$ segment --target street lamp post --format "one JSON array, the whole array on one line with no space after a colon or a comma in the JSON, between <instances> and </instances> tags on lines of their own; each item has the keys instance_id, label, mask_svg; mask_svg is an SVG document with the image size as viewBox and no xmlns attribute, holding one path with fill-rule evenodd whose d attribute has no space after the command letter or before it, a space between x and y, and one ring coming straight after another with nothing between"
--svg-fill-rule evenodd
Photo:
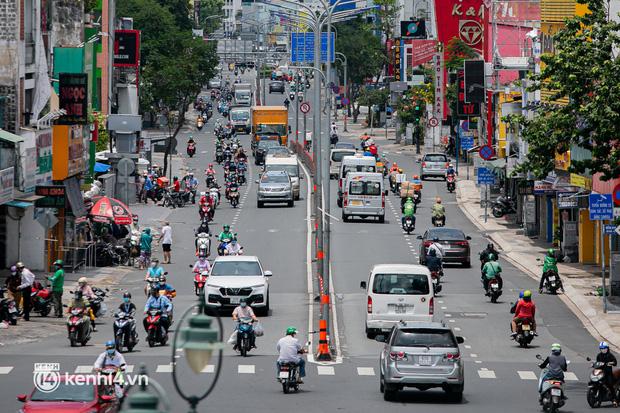
<instances>
[{"instance_id":1,"label":"street lamp post","mask_svg":"<svg viewBox=\"0 0 620 413\"><path fill-rule=\"evenodd\" d=\"M344 94L346 99L348 99L348 60L345 54L344 54L340 52L336 52L335 54L342 57L344 66L344 86L345 92ZM347 122L348 106L350 102L348 102L345 108L344 121L344 126L343 130L344 132L348 132L347 127Z\"/></svg>"}]
</instances>

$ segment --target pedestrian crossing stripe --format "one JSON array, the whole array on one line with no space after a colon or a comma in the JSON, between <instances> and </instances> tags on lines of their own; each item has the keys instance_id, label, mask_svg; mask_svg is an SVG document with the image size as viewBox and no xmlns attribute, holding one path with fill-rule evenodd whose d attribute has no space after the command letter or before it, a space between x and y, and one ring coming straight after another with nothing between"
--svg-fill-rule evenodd
<instances>
[{"instance_id":1,"label":"pedestrian crossing stripe","mask_svg":"<svg viewBox=\"0 0 620 413\"><path fill-rule=\"evenodd\" d=\"M494 371L492 370L481 369L477 371L480 378L489 379L496 379L496 376Z\"/></svg>"},{"instance_id":2,"label":"pedestrian crossing stripe","mask_svg":"<svg viewBox=\"0 0 620 413\"><path fill-rule=\"evenodd\" d=\"M91 373L93 369L93 366L91 365L78 365L75 370L74 373L78 374L82 374Z\"/></svg>"},{"instance_id":3,"label":"pedestrian crossing stripe","mask_svg":"<svg viewBox=\"0 0 620 413\"><path fill-rule=\"evenodd\" d=\"M156 373L172 373L173 369L173 367L171 363L168 364L158 365L156 369Z\"/></svg>"},{"instance_id":4,"label":"pedestrian crossing stripe","mask_svg":"<svg viewBox=\"0 0 620 413\"><path fill-rule=\"evenodd\" d=\"M238 373L241 374L255 374L255 365L238 365Z\"/></svg>"},{"instance_id":5,"label":"pedestrian crossing stripe","mask_svg":"<svg viewBox=\"0 0 620 413\"><path fill-rule=\"evenodd\" d=\"M566 372L565 374L564 372L565 381L577 381L579 380L575 374L576 373L570 372Z\"/></svg>"},{"instance_id":6,"label":"pedestrian crossing stripe","mask_svg":"<svg viewBox=\"0 0 620 413\"><path fill-rule=\"evenodd\" d=\"M214 373L215 369L215 366L213 365L206 365L201 372L204 373Z\"/></svg>"},{"instance_id":7,"label":"pedestrian crossing stripe","mask_svg":"<svg viewBox=\"0 0 620 413\"><path fill-rule=\"evenodd\" d=\"M330 366L317 366L317 374L320 375L335 375L335 371L334 367Z\"/></svg>"},{"instance_id":8,"label":"pedestrian crossing stripe","mask_svg":"<svg viewBox=\"0 0 620 413\"><path fill-rule=\"evenodd\" d=\"M537 380L538 378L534 372L530 371L519 371L517 372L521 380Z\"/></svg>"},{"instance_id":9,"label":"pedestrian crossing stripe","mask_svg":"<svg viewBox=\"0 0 620 413\"><path fill-rule=\"evenodd\" d=\"M5 367L0 367L0 374L4 374L2 375L9 374L13 369L13 367L11 366L7 366Z\"/></svg>"},{"instance_id":10,"label":"pedestrian crossing stripe","mask_svg":"<svg viewBox=\"0 0 620 413\"><path fill-rule=\"evenodd\" d=\"M374 368L370 367L358 367L357 370L358 375L361 376L373 376L375 375Z\"/></svg>"}]
</instances>

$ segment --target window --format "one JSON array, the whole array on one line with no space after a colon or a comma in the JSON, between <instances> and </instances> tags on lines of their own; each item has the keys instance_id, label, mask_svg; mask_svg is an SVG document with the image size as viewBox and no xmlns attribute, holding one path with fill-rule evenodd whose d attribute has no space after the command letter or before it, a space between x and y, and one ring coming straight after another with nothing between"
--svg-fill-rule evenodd
<instances>
[{"instance_id":1,"label":"window","mask_svg":"<svg viewBox=\"0 0 620 413\"><path fill-rule=\"evenodd\" d=\"M430 230L428 231L426 239L438 239L444 241L460 241L465 240L465 236L463 232L459 230L451 229L441 229L437 230Z\"/></svg>"},{"instance_id":2,"label":"window","mask_svg":"<svg viewBox=\"0 0 620 413\"><path fill-rule=\"evenodd\" d=\"M85 402L94 400L94 389L92 385L80 385L72 384L62 381L61 381L56 389L51 392L42 392L36 389L34 391L31 397L31 401L68 401Z\"/></svg>"},{"instance_id":3,"label":"window","mask_svg":"<svg viewBox=\"0 0 620 413\"><path fill-rule=\"evenodd\" d=\"M283 171L287 172L289 176L293 177L297 177L299 174L299 170L298 165L288 165L274 164L270 164L266 166L266 171Z\"/></svg>"},{"instance_id":4,"label":"window","mask_svg":"<svg viewBox=\"0 0 620 413\"><path fill-rule=\"evenodd\" d=\"M381 184L376 181L366 181L356 180L350 182L349 191L349 195L362 195L377 196L381 195Z\"/></svg>"},{"instance_id":5,"label":"window","mask_svg":"<svg viewBox=\"0 0 620 413\"><path fill-rule=\"evenodd\" d=\"M450 330L428 329L399 329L395 331L395 335L392 344L393 346L414 347L458 347L455 338Z\"/></svg>"},{"instance_id":6,"label":"window","mask_svg":"<svg viewBox=\"0 0 620 413\"><path fill-rule=\"evenodd\" d=\"M332 161L337 162L342 162L343 157L346 156L350 156L355 154L355 151L338 151L332 153Z\"/></svg>"},{"instance_id":7,"label":"window","mask_svg":"<svg viewBox=\"0 0 620 413\"><path fill-rule=\"evenodd\" d=\"M249 112L243 111L235 111L231 112L231 117L233 121L247 121L249 118Z\"/></svg>"},{"instance_id":8,"label":"window","mask_svg":"<svg viewBox=\"0 0 620 413\"><path fill-rule=\"evenodd\" d=\"M264 174L261 179L262 184L263 183L288 183L289 179L287 175L281 174L283 175L272 175Z\"/></svg>"},{"instance_id":9,"label":"window","mask_svg":"<svg viewBox=\"0 0 620 413\"><path fill-rule=\"evenodd\" d=\"M373 293L378 294L389 294L412 295L426 295L430 292L428 278L425 274L376 274L373 283Z\"/></svg>"},{"instance_id":10,"label":"window","mask_svg":"<svg viewBox=\"0 0 620 413\"><path fill-rule=\"evenodd\" d=\"M376 172L376 165L372 164L374 165L346 165L343 169L343 177L347 177L345 176L350 172Z\"/></svg>"},{"instance_id":11,"label":"window","mask_svg":"<svg viewBox=\"0 0 620 413\"><path fill-rule=\"evenodd\" d=\"M285 125L258 124L256 127L256 133L259 134L272 134L280 136L286 135L286 130Z\"/></svg>"},{"instance_id":12,"label":"window","mask_svg":"<svg viewBox=\"0 0 620 413\"><path fill-rule=\"evenodd\" d=\"M424 159L425 162L447 162L447 158L445 155L437 154L433 154L429 155L426 155Z\"/></svg>"},{"instance_id":13,"label":"window","mask_svg":"<svg viewBox=\"0 0 620 413\"><path fill-rule=\"evenodd\" d=\"M210 275L213 276L261 276L262 272L259 264L254 261L222 261L218 262L215 262Z\"/></svg>"}]
</instances>

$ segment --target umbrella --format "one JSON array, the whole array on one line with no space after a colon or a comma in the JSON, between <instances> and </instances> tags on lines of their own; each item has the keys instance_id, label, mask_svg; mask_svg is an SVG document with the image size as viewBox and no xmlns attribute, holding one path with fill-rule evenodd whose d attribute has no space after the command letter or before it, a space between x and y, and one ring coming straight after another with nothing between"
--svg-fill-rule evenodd
<instances>
[{"instance_id":1,"label":"umbrella","mask_svg":"<svg viewBox=\"0 0 620 413\"><path fill-rule=\"evenodd\" d=\"M120 225L130 225L132 222L132 214L128 207L123 203L116 199L105 196L98 196L93 198L93 204L89 214L91 218L94 222L107 223L114 223Z\"/></svg>"},{"instance_id":2,"label":"umbrella","mask_svg":"<svg viewBox=\"0 0 620 413\"><path fill-rule=\"evenodd\" d=\"M110 165L104 164L105 163L96 162L94 166L94 172L100 173L104 173L108 171L110 169Z\"/></svg>"}]
</instances>

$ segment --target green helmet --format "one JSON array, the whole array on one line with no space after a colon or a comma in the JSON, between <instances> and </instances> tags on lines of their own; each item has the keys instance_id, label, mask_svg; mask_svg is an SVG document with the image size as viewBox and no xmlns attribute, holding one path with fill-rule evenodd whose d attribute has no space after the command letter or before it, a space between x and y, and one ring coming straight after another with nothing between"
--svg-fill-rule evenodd
<instances>
[{"instance_id":1,"label":"green helmet","mask_svg":"<svg viewBox=\"0 0 620 413\"><path fill-rule=\"evenodd\" d=\"M230 226L227 224L223 225L223 227L224 231L228 231L230 230Z\"/></svg>"},{"instance_id":2,"label":"green helmet","mask_svg":"<svg viewBox=\"0 0 620 413\"><path fill-rule=\"evenodd\" d=\"M560 352L561 350L561 345L557 343L553 343L551 346L551 351L554 352Z\"/></svg>"},{"instance_id":3,"label":"green helmet","mask_svg":"<svg viewBox=\"0 0 620 413\"><path fill-rule=\"evenodd\" d=\"M413 202L413 201L412 197L407 197L406 202Z\"/></svg>"},{"instance_id":4,"label":"green helmet","mask_svg":"<svg viewBox=\"0 0 620 413\"><path fill-rule=\"evenodd\" d=\"M292 335L297 333L297 329L296 328L291 326L286 329L286 335Z\"/></svg>"},{"instance_id":5,"label":"green helmet","mask_svg":"<svg viewBox=\"0 0 620 413\"><path fill-rule=\"evenodd\" d=\"M550 248L549 250L548 248L547 255L551 257L555 256L555 250L552 248Z\"/></svg>"},{"instance_id":6,"label":"green helmet","mask_svg":"<svg viewBox=\"0 0 620 413\"><path fill-rule=\"evenodd\" d=\"M63 266L63 261L60 259L58 259L52 264L56 265Z\"/></svg>"}]
</instances>

